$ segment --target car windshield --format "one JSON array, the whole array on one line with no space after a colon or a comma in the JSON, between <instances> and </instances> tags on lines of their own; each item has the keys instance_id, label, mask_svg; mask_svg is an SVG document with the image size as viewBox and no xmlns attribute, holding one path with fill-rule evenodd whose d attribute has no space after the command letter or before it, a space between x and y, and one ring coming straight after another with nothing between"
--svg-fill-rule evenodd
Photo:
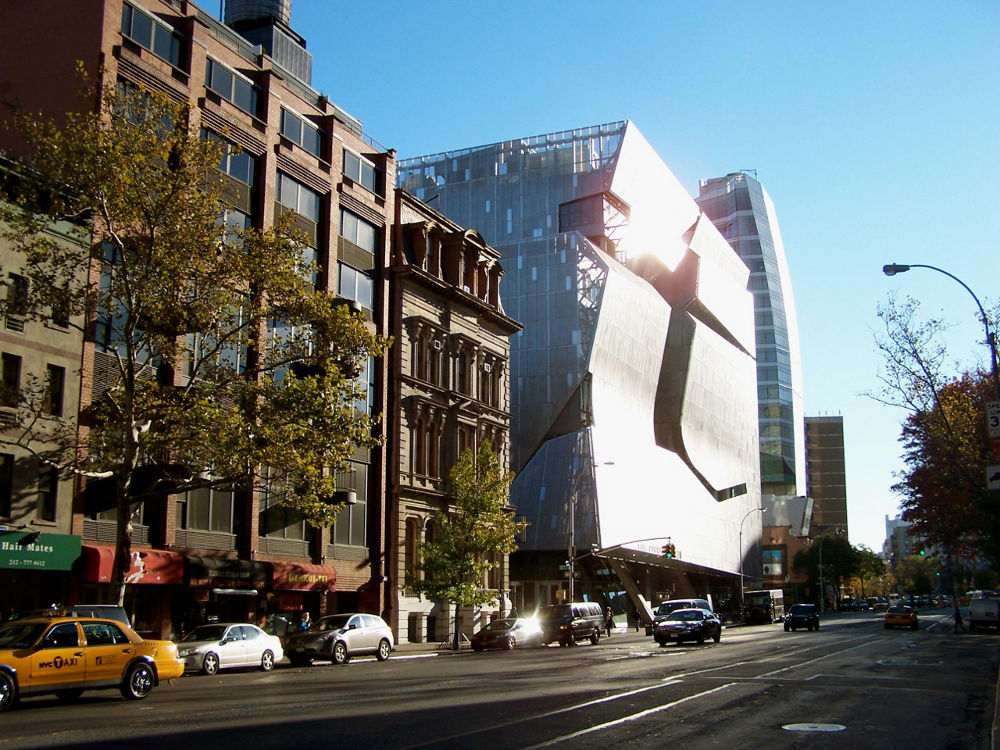
<instances>
[{"instance_id":1,"label":"car windshield","mask_svg":"<svg viewBox=\"0 0 1000 750\"><path fill-rule=\"evenodd\" d=\"M809 615L813 613L813 607L810 605L793 605L790 610L790 614L797 615Z\"/></svg>"},{"instance_id":2,"label":"car windshield","mask_svg":"<svg viewBox=\"0 0 1000 750\"><path fill-rule=\"evenodd\" d=\"M911 610L908 606L891 606L886 612L893 613L905 613Z\"/></svg>"},{"instance_id":3,"label":"car windshield","mask_svg":"<svg viewBox=\"0 0 1000 750\"><path fill-rule=\"evenodd\" d=\"M15 621L0 627L0 648L9 649L21 649L28 648L36 642L44 630L48 627L48 623L35 623Z\"/></svg>"},{"instance_id":4,"label":"car windshield","mask_svg":"<svg viewBox=\"0 0 1000 750\"><path fill-rule=\"evenodd\" d=\"M678 610L671 613L667 619L675 621L689 621L702 620L703 616L701 610L687 609L689 610Z\"/></svg>"},{"instance_id":5,"label":"car windshield","mask_svg":"<svg viewBox=\"0 0 1000 750\"><path fill-rule=\"evenodd\" d=\"M490 623L484 630L495 632L498 631L505 631L511 628L515 624L515 620L509 620L506 619L502 620L496 620Z\"/></svg>"},{"instance_id":6,"label":"car windshield","mask_svg":"<svg viewBox=\"0 0 1000 750\"><path fill-rule=\"evenodd\" d=\"M336 615L322 618L309 628L309 630L318 631L323 631L338 630L346 627L351 615Z\"/></svg>"},{"instance_id":7,"label":"car windshield","mask_svg":"<svg viewBox=\"0 0 1000 750\"><path fill-rule=\"evenodd\" d=\"M222 625L204 625L198 627L184 637L182 642L188 642L222 640L226 630L226 626Z\"/></svg>"}]
</instances>

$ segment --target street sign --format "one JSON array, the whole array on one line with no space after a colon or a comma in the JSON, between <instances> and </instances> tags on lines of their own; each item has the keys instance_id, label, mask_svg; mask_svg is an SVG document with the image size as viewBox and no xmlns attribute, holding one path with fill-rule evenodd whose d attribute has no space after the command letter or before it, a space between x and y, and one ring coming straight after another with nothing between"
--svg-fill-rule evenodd
<instances>
[{"instance_id":1,"label":"street sign","mask_svg":"<svg viewBox=\"0 0 1000 750\"><path fill-rule=\"evenodd\" d=\"M987 417L989 436L992 438L1000 437L1000 401L993 400L987 402Z\"/></svg>"},{"instance_id":2,"label":"street sign","mask_svg":"<svg viewBox=\"0 0 1000 750\"><path fill-rule=\"evenodd\" d=\"M991 465L987 467L986 477L987 479L987 490L1000 490L1000 465Z\"/></svg>"}]
</instances>

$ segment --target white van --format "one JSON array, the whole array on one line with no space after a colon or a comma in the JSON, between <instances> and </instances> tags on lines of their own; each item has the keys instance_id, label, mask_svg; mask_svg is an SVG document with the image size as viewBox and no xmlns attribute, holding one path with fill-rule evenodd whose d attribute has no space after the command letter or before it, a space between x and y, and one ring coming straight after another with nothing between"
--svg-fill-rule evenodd
<instances>
[{"instance_id":1,"label":"white van","mask_svg":"<svg viewBox=\"0 0 1000 750\"><path fill-rule=\"evenodd\" d=\"M996 598L978 598L970 600L969 611L969 628L971 632L978 626L1000 627L1000 599Z\"/></svg>"}]
</instances>

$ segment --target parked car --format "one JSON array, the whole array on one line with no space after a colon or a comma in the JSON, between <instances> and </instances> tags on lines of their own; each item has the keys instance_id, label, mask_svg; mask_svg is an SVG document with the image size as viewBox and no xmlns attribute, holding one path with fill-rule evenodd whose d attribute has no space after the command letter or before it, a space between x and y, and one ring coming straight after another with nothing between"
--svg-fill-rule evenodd
<instances>
[{"instance_id":1,"label":"parked car","mask_svg":"<svg viewBox=\"0 0 1000 750\"><path fill-rule=\"evenodd\" d=\"M788 611L784 620L784 628L785 632L794 631L800 628L806 628L808 631L819 630L820 626L818 611L816 605L812 604L794 604Z\"/></svg>"},{"instance_id":2,"label":"parked car","mask_svg":"<svg viewBox=\"0 0 1000 750\"><path fill-rule=\"evenodd\" d=\"M884 615L884 627L887 629L898 626L907 627L914 630L919 628L917 611L906 605L896 605L888 607Z\"/></svg>"},{"instance_id":3,"label":"parked car","mask_svg":"<svg viewBox=\"0 0 1000 750\"><path fill-rule=\"evenodd\" d=\"M473 635L470 642L473 650L479 652L488 649L513 649L519 646L536 646L541 645L542 637L542 629L535 618L507 618L493 621Z\"/></svg>"},{"instance_id":4,"label":"parked car","mask_svg":"<svg viewBox=\"0 0 1000 750\"><path fill-rule=\"evenodd\" d=\"M283 658L283 650L280 639L251 624L243 623L208 624L197 627L183 638L178 645L178 655L184 660L186 671L200 671L209 675L215 674L221 669L240 667L256 667L269 672L276 662Z\"/></svg>"},{"instance_id":5,"label":"parked car","mask_svg":"<svg viewBox=\"0 0 1000 750\"><path fill-rule=\"evenodd\" d=\"M315 659L329 660L336 664L345 664L353 655L374 654L380 662L387 660L395 646L392 630L379 616L365 613L347 613L327 616L319 619L306 631L287 635L285 639L285 653L293 665L300 666L309 664Z\"/></svg>"},{"instance_id":6,"label":"parked car","mask_svg":"<svg viewBox=\"0 0 1000 750\"><path fill-rule=\"evenodd\" d=\"M117 688L124 698L134 700L144 699L160 681L181 676L184 670L183 661L178 658L177 646L170 641L144 639L123 623L108 619L67 617L13 619L0 626L0 712L9 708L21 697L52 692L62 700L75 700L86 690Z\"/></svg>"},{"instance_id":7,"label":"parked car","mask_svg":"<svg viewBox=\"0 0 1000 750\"><path fill-rule=\"evenodd\" d=\"M720 642L722 626L718 617L708 609L698 608L676 609L655 624L653 637L661 647L672 641L680 643L686 640L696 640L699 644L703 644L707 638L712 638L716 643Z\"/></svg>"},{"instance_id":8,"label":"parked car","mask_svg":"<svg viewBox=\"0 0 1000 750\"><path fill-rule=\"evenodd\" d=\"M571 646L582 640L588 640L593 644L597 644L605 624L604 614L600 606L595 602L576 602L576 603L545 606L539 610L538 621L542 631L542 643L547 644L556 640L561 646Z\"/></svg>"}]
</instances>

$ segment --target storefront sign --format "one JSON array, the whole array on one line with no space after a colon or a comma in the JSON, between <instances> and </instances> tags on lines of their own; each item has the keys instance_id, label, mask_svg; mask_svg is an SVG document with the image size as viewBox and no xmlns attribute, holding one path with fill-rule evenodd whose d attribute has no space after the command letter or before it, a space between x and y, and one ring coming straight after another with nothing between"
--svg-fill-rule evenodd
<instances>
[{"instance_id":1,"label":"storefront sign","mask_svg":"<svg viewBox=\"0 0 1000 750\"><path fill-rule=\"evenodd\" d=\"M226 589L256 589L265 588L267 581L267 571L263 563L245 560L222 558L185 556L185 561L187 584L191 587L204 587Z\"/></svg>"},{"instance_id":2,"label":"storefront sign","mask_svg":"<svg viewBox=\"0 0 1000 750\"><path fill-rule=\"evenodd\" d=\"M270 562L271 572L271 587L276 590L299 590L322 591L330 592L336 590L336 569L331 566L325 566L301 563L279 562Z\"/></svg>"},{"instance_id":3,"label":"storefront sign","mask_svg":"<svg viewBox=\"0 0 1000 750\"><path fill-rule=\"evenodd\" d=\"M0 531L0 568L26 570L70 570L75 560L81 555L81 536L18 531Z\"/></svg>"}]
</instances>

